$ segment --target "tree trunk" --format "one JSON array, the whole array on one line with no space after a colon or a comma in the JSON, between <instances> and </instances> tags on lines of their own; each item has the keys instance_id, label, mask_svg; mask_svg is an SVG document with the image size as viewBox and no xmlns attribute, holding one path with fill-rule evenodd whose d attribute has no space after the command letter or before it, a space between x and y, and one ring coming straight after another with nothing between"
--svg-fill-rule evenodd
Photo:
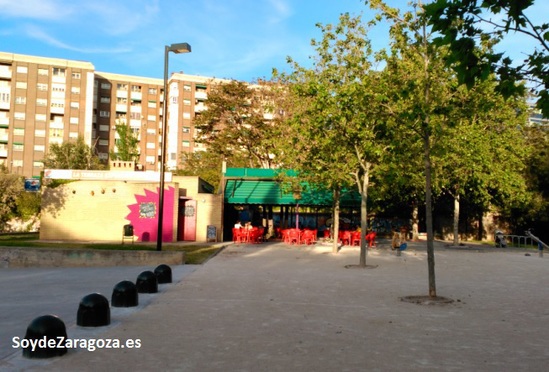
<instances>
[{"instance_id":1,"label":"tree trunk","mask_svg":"<svg viewBox=\"0 0 549 372\"><path fill-rule=\"evenodd\" d=\"M366 265L367 248L366 243L365 236L368 227L367 222L367 199L368 195L369 175L368 166L367 166L363 176L361 192L361 227L360 250L360 256L359 267L365 267Z\"/></svg>"},{"instance_id":2,"label":"tree trunk","mask_svg":"<svg viewBox=\"0 0 549 372\"><path fill-rule=\"evenodd\" d=\"M482 241L484 237L484 223L483 218L484 216L482 212L481 212L478 217L478 225L477 236L477 240Z\"/></svg>"},{"instance_id":3,"label":"tree trunk","mask_svg":"<svg viewBox=\"0 0 549 372\"><path fill-rule=\"evenodd\" d=\"M415 203L413 207L412 214L412 241L417 241L419 238L419 226L418 228L419 220L418 218L419 214L419 209L417 203Z\"/></svg>"},{"instance_id":4,"label":"tree trunk","mask_svg":"<svg viewBox=\"0 0 549 372\"><path fill-rule=\"evenodd\" d=\"M339 190L335 190L334 193L334 197L333 220L333 247L332 252L334 253L338 253L338 247L339 223L340 201L340 194Z\"/></svg>"},{"instance_id":5,"label":"tree trunk","mask_svg":"<svg viewBox=\"0 0 549 372\"><path fill-rule=\"evenodd\" d=\"M454 205L453 226L453 243L454 247L459 245L459 225L460 203L460 198L459 194L455 193L457 194L454 197Z\"/></svg>"},{"instance_id":6,"label":"tree trunk","mask_svg":"<svg viewBox=\"0 0 549 372\"><path fill-rule=\"evenodd\" d=\"M430 137L427 132L424 136L424 155L425 177L426 178L425 189L426 217L427 246L428 266L429 296L436 297L435 261L434 260L434 243L433 220L432 195L431 182L432 175L431 172L430 145Z\"/></svg>"}]
</instances>

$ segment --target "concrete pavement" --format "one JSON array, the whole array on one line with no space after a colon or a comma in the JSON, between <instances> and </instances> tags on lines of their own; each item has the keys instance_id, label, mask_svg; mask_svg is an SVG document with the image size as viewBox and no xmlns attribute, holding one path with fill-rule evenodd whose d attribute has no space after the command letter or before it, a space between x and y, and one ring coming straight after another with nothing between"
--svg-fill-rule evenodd
<instances>
[{"instance_id":1,"label":"concrete pavement","mask_svg":"<svg viewBox=\"0 0 549 372\"><path fill-rule=\"evenodd\" d=\"M230 245L217 256L151 297L150 304L128 314L112 314L113 325L93 329L69 326L68 336L142 341L139 349L70 350L65 356L44 360L22 359L20 351L0 361L0 370L162 370L185 371L429 371L545 371L549 362L549 349L546 344L549 327L549 287L545 283L549 270L548 258L537 258L537 252L511 251L448 249L437 243L435 258L438 295L453 299L454 303L443 305L421 305L403 302L400 297L428 294L427 262L424 243L411 243L401 257L396 257L385 245L368 252L367 264L379 266L374 269L344 268L358 262L358 248L345 247L337 254L331 254L331 246L288 246L281 243L266 243L258 245Z\"/></svg>"}]
</instances>

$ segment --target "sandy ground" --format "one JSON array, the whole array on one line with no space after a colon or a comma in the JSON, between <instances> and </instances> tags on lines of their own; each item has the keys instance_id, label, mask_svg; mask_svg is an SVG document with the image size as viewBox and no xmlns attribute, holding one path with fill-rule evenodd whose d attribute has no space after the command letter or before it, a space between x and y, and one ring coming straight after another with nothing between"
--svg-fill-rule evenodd
<instances>
[{"instance_id":1,"label":"sandy ground","mask_svg":"<svg viewBox=\"0 0 549 372\"><path fill-rule=\"evenodd\" d=\"M113 325L91 329L73 326L68 329L69 337L140 339L140 349L71 350L64 356L44 360L24 359L19 351L0 361L0 370L151 370L214 371L546 371L549 364L549 287L545 283L549 273L549 255L540 259L535 251L483 250L449 249L439 242L435 252L437 294L454 300L450 305L420 305L401 301L401 297L428 294L427 260L424 243L411 243L399 258L384 245L368 252L367 265L378 265L372 269L344 268L350 264L358 264L359 248L344 247L338 254L332 254L329 246L288 246L281 243L266 243L258 245L231 245L217 256L152 297L149 304L128 314L112 314Z\"/></svg>"}]
</instances>

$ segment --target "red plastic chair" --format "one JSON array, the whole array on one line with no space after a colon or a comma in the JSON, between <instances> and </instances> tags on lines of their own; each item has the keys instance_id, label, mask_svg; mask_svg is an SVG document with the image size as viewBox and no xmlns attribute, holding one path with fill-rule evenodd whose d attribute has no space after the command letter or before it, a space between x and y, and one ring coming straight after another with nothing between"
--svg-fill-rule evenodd
<instances>
[{"instance_id":1,"label":"red plastic chair","mask_svg":"<svg viewBox=\"0 0 549 372\"><path fill-rule=\"evenodd\" d=\"M361 232L357 231L353 231L351 235L351 245L356 246L360 246L361 238Z\"/></svg>"},{"instance_id":2,"label":"red plastic chair","mask_svg":"<svg viewBox=\"0 0 549 372\"><path fill-rule=\"evenodd\" d=\"M314 230L304 230L301 237L301 242L308 245L313 244L316 242L316 231Z\"/></svg>"},{"instance_id":3,"label":"red plastic chair","mask_svg":"<svg viewBox=\"0 0 549 372\"><path fill-rule=\"evenodd\" d=\"M373 232L368 233L365 238L368 243L368 247L375 247L376 245L375 241L377 233L372 231Z\"/></svg>"},{"instance_id":4,"label":"red plastic chair","mask_svg":"<svg viewBox=\"0 0 549 372\"><path fill-rule=\"evenodd\" d=\"M300 231L296 229L289 229L288 232L288 243L291 244L300 244Z\"/></svg>"},{"instance_id":5,"label":"red plastic chair","mask_svg":"<svg viewBox=\"0 0 549 372\"><path fill-rule=\"evenodd\" d=\"M340 241L342 244L343 245L350 245L351 243L351 232L349 231L343 231L341 232L340 233Z\"/></svg>"},{"instance_id":6,"label":"red plastic chair","mask_svg":"<svg viewBox=\"0 0 549 372\"><path fill-rule=\"evenodd\" d=\"M237 228L233 228L232 230L233 238L233 242L236 243L242 243L245 239L245 235L244 237L242 229Z\"/></svg>"}]
</instances>

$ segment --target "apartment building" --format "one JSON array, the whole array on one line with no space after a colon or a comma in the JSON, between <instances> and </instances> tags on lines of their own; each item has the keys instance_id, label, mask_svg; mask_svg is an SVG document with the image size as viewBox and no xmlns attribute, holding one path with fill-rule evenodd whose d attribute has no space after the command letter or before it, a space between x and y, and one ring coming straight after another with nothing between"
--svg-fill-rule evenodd
<instances>
[{"instance_id":1,"label":"apartment building","mask_svg":"<svg viewBox=\"0 0 549 372\"><path fill-rule=\"evenodd\" d=\"M51 144L60 143L83 136L87 144L95 148L99 157L107 163L110 150L116 152L117 133L115 129L117 124L128 124L139 140L140 157L136 166L139 171L158 171L158 162L161 151L163 110L163 79L158 79L96 71L93 63L31 56L0 52L0 164L4 164L10 172L27 177L39 177L43 167L42 161ZM181 152L204 151L203 145L193 142L196 134L193 124L193 118L206 108L205 104L210 83L227 81L208 77L174 73L168 81L166 164L168 170L176 169L180 162Z\"/></svg>"},{"instance_id":2,"label":"apartment building","mask_svg":"<svg viewBox=\"0 0 549 372\"><path fill-rule=\"evenodd\" d=\"M92 123L94 67L91 63L13 54L0 51L0 164L4 164L10 172L28 177L38 177L43 167L42 161L50 145L83 136L87 143L92 143Z\"/></svg>"}]
</instances>

